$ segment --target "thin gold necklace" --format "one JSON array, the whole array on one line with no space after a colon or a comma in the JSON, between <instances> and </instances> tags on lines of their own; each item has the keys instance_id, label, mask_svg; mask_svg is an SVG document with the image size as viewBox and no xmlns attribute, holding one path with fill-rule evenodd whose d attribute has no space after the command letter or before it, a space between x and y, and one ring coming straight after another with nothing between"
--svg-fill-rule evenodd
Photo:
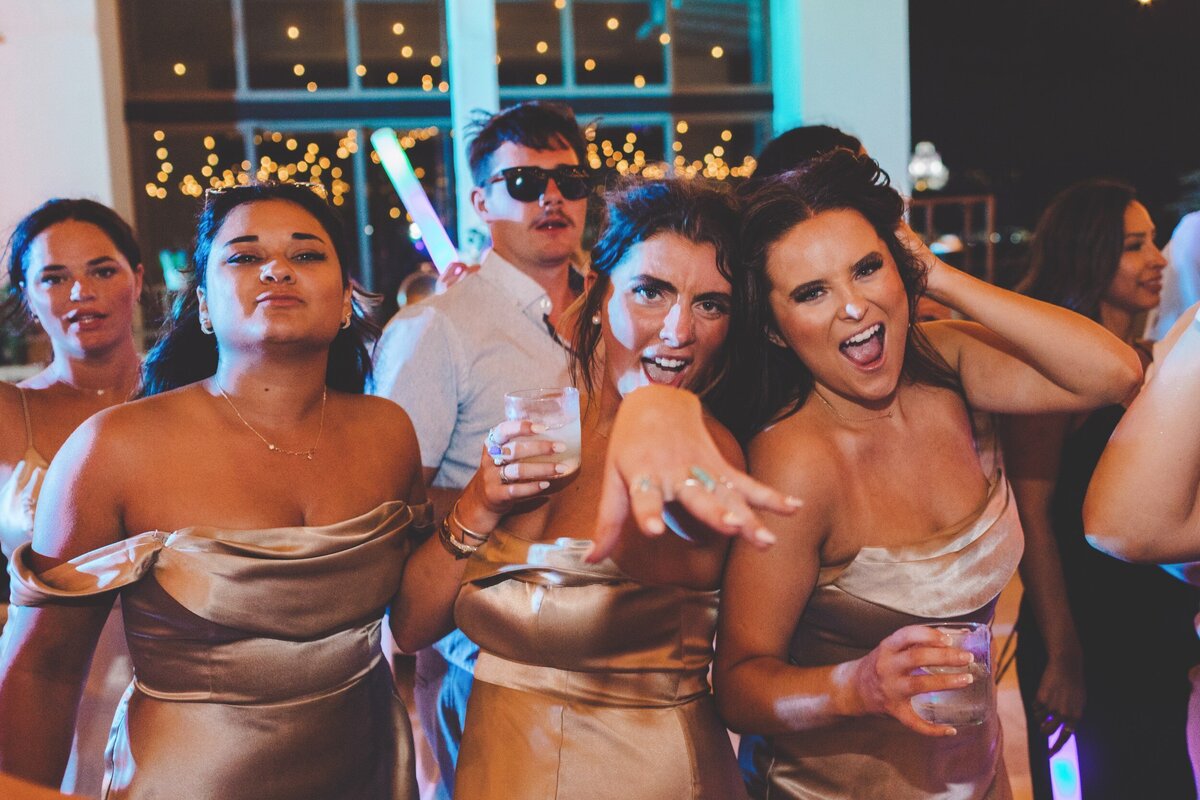
<instances>
[{"instance_id":1,"label":"thin gold necklace","mask_svg":"<svg viewBox=\"0 0 1200 800\"><path fill-rule=\"evenodd\" d=\"M891 418L895 409L890 409L886 412L875 416L867 417L860 419L855 419L847 417L842 414L814 387L812 391L817 397L832 414L842 421L850 423L867 422Z\"/></svg>"},{"instance_id":2,"label":"thin gold necklace","mask_svg":"<svg viewBox=\"0 0 1200 800\"><path fill-rule=\"evenodd\" d=\"M287 450L272 443L268 440L244 418L230 397L223 388L214 375L213 380L222 396L230 406L239 420L266 445L270 451L284 455L306 458L308 460L312 460L319 445L323 431L327 398L327 387L323 387L320 421L318 434L312 447L306 450L300 451Z\"/></svg>"}]
</instances>

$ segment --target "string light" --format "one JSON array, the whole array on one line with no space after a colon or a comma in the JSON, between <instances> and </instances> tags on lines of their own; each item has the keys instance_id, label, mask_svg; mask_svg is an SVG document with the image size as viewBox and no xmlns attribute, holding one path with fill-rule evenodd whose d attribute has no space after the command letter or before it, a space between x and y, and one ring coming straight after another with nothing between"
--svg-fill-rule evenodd
<instances>
[{"instance_id":1,"label":"string light","mask_svg":"<svg viewBox=\"0 0 1200 800\"><path fill-rule=\"evenodd\" d=\"M545 54L548 50L548 43L544 41L538 41L535 47L536 51L541 54Z\"/></svg>"},{"instance_id":2,"label":"string light","mask_svg":"<svg viewBox=\"0 0 1200 800\"><path fill-rule=\"evenodd\" d=\"M364 77L367 73L367 68L364 64L360 64L356 66L355 72L358 77Z\"/></svg>"},{"instance_id":3,"label":"string light","mask_svg":"<svg viewBox=\"0 0 1200 800\"><path fill-rule=\"evenodd\" d=\"M689 129L688 123L684 120L679 120L676 125L676 132L680 134L686 134Z\"/></svg>"},{"instance_id":4,"label":"string light","mask_svg":"<svg viewBox=\"0 0 1200 800\"><path fill-rule=\"evenodd\" d=\"M176 76L183 76L186 74L187 68L185 64L181 62L178 62L173 65L173 71Z\"/></svg>"},{"instance_id":5,"label":"string light","mask_svg":"<svg viewBox=\"0 0 1200 800\"><path fill-rule=\"evenodd\" d=\"M714 59L721 59L724 55L724 49L719 45L715 45L711 50L711 54Z\"/></svg>"},{"instance_id":6,"label":"string light","mask_svg":"<svg viewBox=\"0 0 1200 800\"><path fill-rule=\"evenodd\" d=\"M664 46L668 45L671 41L671 37L669 33L663 32L659 37L660 44Z\"/></svg>"},{"instance_id":7,"label":"string light","mask_svg":"<svg viewBox=\"0 0 1200 800\"><path fill-rule=\"evenodd\" d=\"M594 71L596 67L596 61L591 58L585 59L584 66L585 71Z\"/></svg>"},{"instance_id":8,"label":"string light","mask_svg":"<svg viewBox=\"0 0 1200 800\"><path fill-rule=\"evenodd\" d=\"M646 80L644 76L639 74L634 77L633 83L636 88L644 88L646 84Z\"/></svg>"},{"instance_id":9,"label":"string light","mask_svg":"<svg viewBox=\"0 0 1200 800\"><path fill-rule=\"evenodd\" d=\"M401 48L401 53L402 57L406 58L410 58L413 54L413 47L406 45Z\"/></svg>"},{"instance_id":10,"label":"string light","mask_svg":"<svg viewBox=\"0 0 1200 800\"><path fill-rule=\"evenodd\" d=\"M546 74L542 73L538 73L535 78L535 83L538 85L545 85L548 79Z\"/></svg>"},{"instance_id":11,"label":"string light","mask_svg":"<svg viewBox=\"0 0 1200 800\"><path fill-rule=\"evenodd\" d=\"M430 59L430 65L433 67L440 67L442 63L442 59L440 55L434 54Z\"/></svg>"},{"instance_id":12,"label":"string light","mask_svg":"<svg viewBox=\"0 0 1200 800\"><path fill-rule=\"evenodd\" d=\"M298 39L300 35L300 29L295 25L287 27L286 34L289 39L294 40Z\"/></svg>"},{"instance_id":13,"label":"string light","mask_svg":"<svg viewBox=\"0 0 1200 800\"><path fill-rule=\"evenodd\" d=\"M405 31L405 26L399 21L393 24L392 29L393 34L397 36L403 35Z\"/></svg>"},{"instance_id":14,"label":"string light","mask_svg":"<svg viewBox=\"0 0 1200 800\"><path fill-rule=\"evenodd\" d=\"M164 141L165 137L164 131L160 130L156 130L153 134L154 140L160 142Z\"/></svg>"},{"instance_id":15,"label":"string light","mask_svg":"<svg viewBox=\"0 0 1200 800\"><path fill-rule=\"evenodd\" d=\"M608 30L613 31L617 30L620 24L619 18L614 17L610 17L606 23Z\"/></svg>"}]
</instances>

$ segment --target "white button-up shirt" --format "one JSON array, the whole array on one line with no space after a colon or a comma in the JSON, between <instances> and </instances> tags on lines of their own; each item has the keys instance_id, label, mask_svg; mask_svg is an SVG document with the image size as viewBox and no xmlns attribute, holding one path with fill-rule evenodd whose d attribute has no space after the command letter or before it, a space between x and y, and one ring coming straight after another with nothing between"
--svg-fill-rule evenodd
<instances>
[{"instance_id":1,"label":"white button-up shirt","mask_svg":"<svg viewBox=\"0 0 1200 800\"><path fill-rule=\"evenodd\" d=\"M490 250L483 259L480 270L451 287L448 291L401 310L386 327L376 347L372 394L388 397L402 406L412 419L420 445L423 465L437 470L433 486L458 489L464 487L479 466L482 447L489 428L504 419L504 394L511 391L569 385L567 349L554 337L545 320L553 305L539 283Z\"/></svg>"}]
</instances>

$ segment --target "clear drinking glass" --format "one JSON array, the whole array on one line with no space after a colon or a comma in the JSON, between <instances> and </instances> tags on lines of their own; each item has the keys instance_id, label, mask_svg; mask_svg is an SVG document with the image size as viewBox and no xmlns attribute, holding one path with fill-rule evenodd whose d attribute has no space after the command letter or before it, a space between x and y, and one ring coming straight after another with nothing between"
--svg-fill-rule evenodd
<instances>
[{"instance_id":1,"label":"clear drinking glass","mask_svg":"<svg viewBox=\"0 0 1200 800\"><path fill-rule=\"evenodd\" d=\"M578 391L572 387L534 389L511 392L505 395L505 417L509 420L526 420L546 426L545 432L533 438L561 442L567 447L564 452L532 457L523 460L533 463L564 463L568 468L566 474L570 474L579 469L581 458L581 432L579 398Z\"/></svg>"},{"instance_id":2,"label":"clear drinking glass","mask_svg":"<svg viewBox=\"0 0 1200 800\"><path fill-rule=\"evenodd\" d=\"M991 633L989 625L973 622L944 622L925 625L948 635L951 640L951 646L972 653L974 661L966 666L927 666L919 671L925 674L945 674L970 673L974 678L973 683L961 688L918 694L911 698L912 708L921 718L933 723L954 726L978 725L986 720L993 707L991 656Z\"/></svg>"}]
</instances>

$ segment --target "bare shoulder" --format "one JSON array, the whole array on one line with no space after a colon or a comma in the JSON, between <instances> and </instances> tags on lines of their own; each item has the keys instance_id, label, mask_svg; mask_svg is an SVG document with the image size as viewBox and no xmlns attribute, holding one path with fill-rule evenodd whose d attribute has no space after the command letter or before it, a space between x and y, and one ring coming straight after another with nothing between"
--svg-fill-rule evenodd
<instances>
[{"instance_id":1,"label":"bare shoulder","mask_svg":"<svg viewBox=\"0 0 1200 800\"><path fill-rule=\"evenodd\" d=\"M401 406L389 398L372 395L347 394L342 397L350 417L355 425L370 429L374 434L392 441L397 437L404 439L415 436L411 419Z\"/></svg>"},{"instance_id":2,"label":"bare shoulder","mask_svg":"<svg viewBox=\"0 0 1200 800\"><path fill-rule=\"evenodd\" d=\"M413 424L409 416L400 405L385 397L369 395L345 394L339 397L345 405L350 426L349 435L352 441L361 443L361 452L364 456L370 453L370 460L378 465L387 475L405 476L402 482L406 484L420 475L420 455L419 444Z\"/></svg>"},{"instance_id":3,"label":"bare shoulder","mask_svg":"<svg viewBox=\"0 0 1200 800\"><path fill-rule=\"evenodd\" d=\"M5 471L15 466L16 462L20 460L27 446L23 409L19 389L14 385L0 381L0 470Z\"/></svg>"},{"instance_id":4,"label":"bare shoulder","mask_svg":"<svg viewBox=\"0 0 1200 800\"><path fill-rule=\"evenodd\" d=\"M819 509L823 509L837 484L841 470L842 457L832 440L820 432L809 420L804 408L765 429L751 440L747 452L751 475L776 489L804 500L806 516Z\"/></svg>"}]
</instances>

